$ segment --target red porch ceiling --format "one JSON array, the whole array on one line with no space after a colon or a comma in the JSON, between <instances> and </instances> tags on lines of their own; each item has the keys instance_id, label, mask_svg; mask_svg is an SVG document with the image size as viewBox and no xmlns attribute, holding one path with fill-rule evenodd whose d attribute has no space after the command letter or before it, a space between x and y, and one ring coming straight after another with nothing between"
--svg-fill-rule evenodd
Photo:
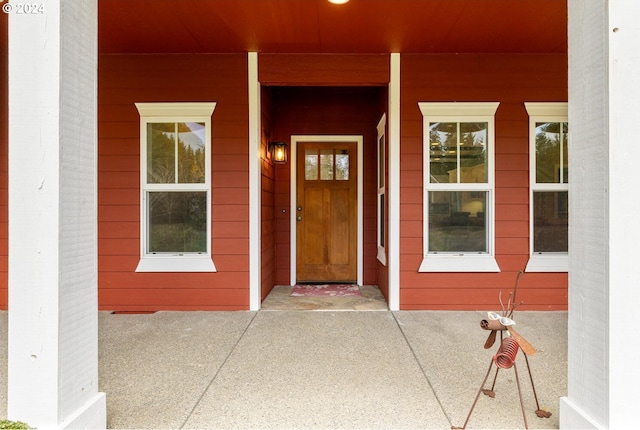
<instances>
[{"instance_id":1,"label":"red porch ceiling","mask_svg":"<svg viewBox=\"0 0 640 430\"><path fill-rule=\"evenodd\" d=\"M344 5L334 5L324 0L99 0L99 49L101 53L232 53L252 51L275 53L383 53L392 52L415 53L567 53L567 0L354 0Z\"/></svg>"}]
</instances>

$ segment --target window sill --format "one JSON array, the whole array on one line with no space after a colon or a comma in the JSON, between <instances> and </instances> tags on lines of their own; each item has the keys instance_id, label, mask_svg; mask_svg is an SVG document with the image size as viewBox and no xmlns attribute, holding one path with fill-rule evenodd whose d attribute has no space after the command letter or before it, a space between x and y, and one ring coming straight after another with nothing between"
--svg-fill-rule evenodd
<instances>
[{"instance_id":1,"label":"window sill","mask_svg":"<svg viewBox=\"0 0 640 430\"><path fill-rule=\"evenodd\" d=\"M530 257L524 272L568 272L568 254L535 254Z\"/></svg>"},{"instance_id":2,"label":"window sill","mask_svg":"<svg viewBox=\"0 0 640 430\"><path fill-rule=\"evenodd\" d=\"M141 258L135 271L138 272L217 272L215 265L210 257L168 256L164 257L153 257Z\"/></svg>"},{"instance_id":3,"label":"window sill","mask_svg":"<svg viewBox=\"0 0 640 430\"><path fill-rule=\"evenodd\" d=\"M494 257L489 255L456 255L430 254L424 257L418 272L500 272L500 269Z\"/></svg>"},{"instance_id":4,"label":"window sill","mask_svg":"<svg viewBox=\"0 0 640 430\"><path fill-rule=\"evenodd\" d=\"M380 263L385 266L387 265L386 258L386 253L385 248L381 247L378 247L377 258Z\"/></svg>"}]
</instances>

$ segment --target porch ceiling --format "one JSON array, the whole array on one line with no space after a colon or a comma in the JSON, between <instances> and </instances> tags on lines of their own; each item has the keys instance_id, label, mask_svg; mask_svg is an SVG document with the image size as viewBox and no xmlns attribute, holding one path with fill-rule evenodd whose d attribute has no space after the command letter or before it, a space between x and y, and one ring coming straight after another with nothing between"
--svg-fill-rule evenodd
<instances>
[{"instance_id":1,"label":"porch ceiling","mask_svg":"<svg viewBox=\"0 0 640 430\"><path fill-rule=\"evenodd\" d=\"M275 53L385 53L392 52L417 53L567 53L567 0L355 0L340 6L321 0L98 0L99 16L99 52L104 53L234 53L252 51Z\"/></svg>"}]
</instances>

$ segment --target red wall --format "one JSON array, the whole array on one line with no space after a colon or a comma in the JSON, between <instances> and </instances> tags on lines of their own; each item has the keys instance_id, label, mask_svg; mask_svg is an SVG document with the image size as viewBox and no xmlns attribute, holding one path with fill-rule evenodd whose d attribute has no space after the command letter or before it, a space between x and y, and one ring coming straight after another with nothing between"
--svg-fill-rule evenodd
<instances>
[{"instance_id":1,"label":"red wall","mask_svg":"<svg viewBox=\"0 0 640 430\"><path fill-rule=\"evenodd\" d=\"M169 309L232 310L247 309L249 304L248 114L247 73L247 54L230 55L103 55L99 57L98 112L98 201L99 309L136 311ZM173 101L217 101L212 121L212 254L218 273L135 273L140 251L140 160L139 116L134 102L168 102Z\"/></svg>"},{"instance_id":2,"label":"red wall","mask_svg":"<svg viewBox=\"0 0 640 430\"><path fill-rule=\"evenodd\" d=\"M261 287L261 299L264 300L276 284L276 261L277 257L276 242L276 215L275 210L276 166L272 161L268 152L273 118L273 105L270 91L263 87L261 91L261 125L262 129L261 144L262 167L261 172Z\"/></svg>"},{"instance_id":3,"label":"red wall","mask_svg":"<svg viewBox=\"0 0 640 430\"><path fill-rule=\"evenodd\" d=\"M249 308L248 122L246 54L229 55L102 55L99 59L98 118L99 126L98 159L99 309L137 311L167 309L235 310ZM517 272L525 267L529 254L528 121L524 101L567 101L567 55L403 55L401 60L401 147L400 300L402 309L496 309L500 289L505 296L513 287ZM376 260L376 184L375 127L386 106L386 84L388 80L388 56L282 56L260 55L260 81L274 86L263 91L263 126L262 147L265 154L262 171L262 294L263 298L274 284L289 283L289 166L273 166L266 155L267 140L289 140L290 134L363 134L365 138L365 283L378 283L385 292L386 269ZM423 101L500 101L496 117L496 257L502 273L417 273L422 257L422 117L417 103ZM213 101L218 103L212 118L212 250L218 273L134 273L139 257L140 230L139 153L139 117L134 102ZM5 101L0 113L0 308L7 308L7 54L0 53L0 99ZM528 273L520 280L518 297L525 302L521 309L567 309L567 273ZM359 89L336 86L367 86Z\"/></svg>"},{"instance_id":4,"label":"red wall","mask_svg":"<svg viewBox=\"0 0 640 430\"><path fill-rule=\"evenodd\" d=\"M389 54L346 55L340 54L260 54L259 59L259 81L267 87L271 122L269 131L271 140L290 141L290 136L296 134L355 134L364 136L364 199L363 203L364 239L363 259L365 284L376 284L380 282L378 275L380 265L376 258L376 126L387 105L386 90L389 80ZM275 172L275 209L274 214L276 221L276 284L288 285L290 281L290 165L276 165ZM263 111L267 105L263 102Z\"/></svg>"},{"instance_id":5,"label":"red wall","mask_svg":"<svg viewBox=\"0 0 640 430\"><path fill-rule=\"evenodd\" d=\"M363 264L363 283L377 285L376 210L376 126L381 115L379 100L385 97L386 88L382 87L271 87L274 110L272 136L275 140L290 141L290 135L363 135L363 173L363 231L364 235ZM290 165L276 168L277 257L277 283L288 285L290 280Z\"/></svg>"},{"instance_id":6,"label":"red wall","mask_svg":"<svg viewBox=\"0 0 640 430\"><path fill-rule=\"evenodd\" d=\"M505 299L513 288L517 273L527 265L529 250L528 116L524 106L524 101L567 101L567 55L416 55L401 56L401 145L400 302L402 309L493 309L499 306L498 294L501 289ZM422 259L423 211L423 139L422 116L417 104L424 101L494 101L501 102L496 114L495 184L496 238L495 245L496 259L501 269L501 273L417 273ZM526 273L519 283L518 299L524 301L523 309L567 309L567 273Z\"/></svg>"}]
</instances>

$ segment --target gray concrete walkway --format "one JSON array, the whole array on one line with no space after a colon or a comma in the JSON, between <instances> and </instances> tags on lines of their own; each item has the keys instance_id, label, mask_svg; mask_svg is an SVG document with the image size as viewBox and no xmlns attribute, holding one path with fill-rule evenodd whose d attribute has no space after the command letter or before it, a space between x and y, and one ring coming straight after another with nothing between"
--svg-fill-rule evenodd
<instances>
[{"instance_id":1,"label":"gray concrete walkway","mask_svg":"<svg viewBox=\"0 0 640 430\"><path fill-rule=\"evenodd\" d=\"M256 312L161 312L145 315L100 313L100 390L107 394L108 424L109 428L136 428L357 429L447 429L454 425L462 427L497 347L482 349L488 333L479 327L479 321L487 315L483 312L409 311L262 311ZM517 364L529 428L558 428L558 398L566 394L566 312L515 312L518 331L537 348L537 353L529 358L540 406L552 412L551 418L538 418L523 354L519 354ZM493 399L482 394L466 428L524 428L513 368L500 371ZM6 339L4 335L4 372L0 379L5 388L0 413L6 414ZM6 312L0 327L6 333Z\"/></svg>"}]
</instances>

